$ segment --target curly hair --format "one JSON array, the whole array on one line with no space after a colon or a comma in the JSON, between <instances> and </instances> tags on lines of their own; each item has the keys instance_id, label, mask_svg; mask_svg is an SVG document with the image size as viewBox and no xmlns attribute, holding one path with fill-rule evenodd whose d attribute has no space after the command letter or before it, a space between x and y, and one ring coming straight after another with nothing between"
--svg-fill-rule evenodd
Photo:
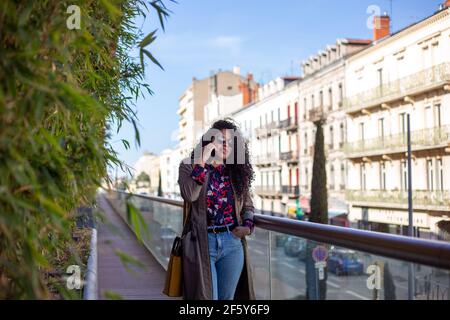
<instances>
[{"instance_id":1,"label":"curly hair","mask_svg":"<svg viewBox=\"0 0 450 320\"><path fill-rule=\"evenodd\" d=\"M234 134L234 146L242 146L244 150L244 163L238 163L238 148L233 148L232 163L226 163L225 168L225 172L229 174L237 196L242 197L250 190L254 177L254 171L250 161L250 155L247 141L243 136L234 120L230 118L215 121L209 130L214 129L218 130L229 129L233 130ZM206 134L204 134L199 143L203 147L212 142L204 138ZM191 159L194 160L194 149L191 153ZM240 138L240 142L236 140Z\"/></svg>"}]
</instances>

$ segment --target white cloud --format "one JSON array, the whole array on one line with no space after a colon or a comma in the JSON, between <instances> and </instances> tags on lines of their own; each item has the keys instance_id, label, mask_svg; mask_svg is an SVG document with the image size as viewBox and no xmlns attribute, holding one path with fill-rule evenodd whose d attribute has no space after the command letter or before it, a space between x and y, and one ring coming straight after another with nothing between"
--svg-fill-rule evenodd
<instances>
[{"instance_id":1,"label":"white cloud","mask_svg":"<svg viewBox=\"0 0 450 320\"><path fill-rule=\"evenodd\" d=\"M228 50L232 55L236 55L239 54L241 47L242 42L243 42L242 38L234 36L221 36L214 38L211 42L212 46L222 49Z\"/></svg>"}]
</instances>

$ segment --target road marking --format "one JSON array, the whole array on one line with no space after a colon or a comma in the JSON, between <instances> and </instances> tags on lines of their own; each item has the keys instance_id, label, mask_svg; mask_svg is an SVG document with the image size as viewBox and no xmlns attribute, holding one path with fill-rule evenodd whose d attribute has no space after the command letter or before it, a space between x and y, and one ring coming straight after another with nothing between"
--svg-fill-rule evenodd
<instances>
[{"instance_id":1,"label":"road marking","mask_svg":"<svg viewBox=\"0 0 450 320\"><path fill-rule=\"evenodd\" d=\"M327 283L328 284L335 288L339 288L341 287L337 284L328 280Z\"/></svg>"},{"instance_id":2,"label":"road marking","mask_svg":"<svg viewBox=\"0 0 450 320\"><path fill-rule=\"evenodd\" d=\"M256 249L252 250L256 253L263 255L265 255L263 254L265 253L260 250Z\"/></svg>"},{"instance_id":3,"label":"road marking","mask_svg":"<svg viewBox=\"0 0 450 320\"><path fill-rule=\"evenodd\" d=\"M345 292L350 295L352 295L362 300L370 300L370 299L366 297L354 292L355 291L347 290Z\"/></svg>"},{"instance_id":4,"label":"road marking","mask_svg":"<svg viewBox=\"0 0 450 320\"><path fill-rule=\"evenodd\" d=\"M282 265L286 266L292 269L296 269L295 268L292 264L284 262L283 261Z\"/></svg>"}]
</instances>

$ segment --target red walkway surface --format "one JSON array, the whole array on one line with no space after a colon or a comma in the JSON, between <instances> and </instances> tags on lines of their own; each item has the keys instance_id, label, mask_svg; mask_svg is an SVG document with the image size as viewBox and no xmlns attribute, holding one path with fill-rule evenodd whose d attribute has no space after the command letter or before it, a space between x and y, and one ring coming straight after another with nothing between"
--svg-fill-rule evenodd
<instances>
[{"instance_id":1,"label":"red walkway surface","mask_svg":"<svg viewBox=\"0 0 450 320\"><path fill-rule=\"evenodd\" d=\"M105 222L98 222L98 240L97 244L98 250L98 299L105 299L118 298L127 299L172 299L162 294L165 277L165 271L162 267L145 247L138 242L135 236L121 217L115 212L107 201L103 196L98 196L98 205L105 217ZM143 268L128 263L129 271L116 253L117 249L121 251L143 263Z\"/></svg>"}]
</instances>

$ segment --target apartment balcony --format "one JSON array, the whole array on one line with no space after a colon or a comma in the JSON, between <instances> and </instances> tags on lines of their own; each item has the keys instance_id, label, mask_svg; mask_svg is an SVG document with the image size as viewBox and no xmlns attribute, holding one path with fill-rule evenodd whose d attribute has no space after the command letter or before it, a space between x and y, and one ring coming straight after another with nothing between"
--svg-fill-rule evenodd
<instances>
[{"instance_id":1,"label":"apartment balcony","mask_svg":"<svg viewBox=\"0 0 450 320\"><path fill-rule=\"evenodd\" d=\"M272 134L276 134L278 125L277 122L272 122L266 125L255 129L255 133L257 138L259 139L271 136Z\"/></svg>"},{"instance_id":2,"label":"apartment balcony","mask_svg":"<svg viewBox=\"0 0 450 320\"><path fill-rule=\"evenodd\" d=\"M282 191L281 186L277 185L273 186L256 186L255 189L255 193L262 197L281 197L282 195Z\"/></svg>"},{"instance_id":3,"label":"apartment balcony","mask_svg":"<svg viewBox=\"0 0 450 320\"><path fill-rule=\"evenodd\" d=\"M316 122L325 118L326 114L325 109L323 106L318 106L320 107L313 108L313 109L309 111L309 121L314 122Z\"/></svg>"},{"instance_id":4,"label":"apartment balcony","mask_svg":"<svg viewBox=\"0 0 450 320\"><path fill-rule=\"evenodd\" d=\"M365 109L379 107L383 104L387 104L394 101L403 99L408 96L414 96L440 88L450 84L450 63L443 63L433 67L387 83L377 87L367 90L345 99L344 104L347 113L355 113Z\"/></svg>"},{"instance_id":5,"label":"apartment balcony","mask_svg":"<svg viewBox=\"0 0 450 320\"><path fill-rule=\"evenodd\" d=\"M353 206L376 207L389 208L408 209L408 192L404 190L346 190L346 200L351 202ZM443 191L413 190L412 194L413 196L413 208L416 210L429 210L450 211L450 191Z\"/></svg>"},{"instance_id":6,"label":"apartment balcony","mask_svg":"<svg viewBox=\"0 0 450 320\"><path fill-rule=\"evenodd\" d=\"M254 162L256 166L261 167L267 167L274 166L278 165L279 158L277 153L267 153L269 154L257 155Z\"/></svg>"},{"instance_id":7,"label":"apartment balcony","mask_svg":"<svg viewBox=\"0 0 450 320\"><path fill-rule=\"evenodd\" d=\"M407 138L406 133L402 133L393 135L366 140L361 140L356 142L346 143L344 147L344 151L348 158L354 158L367 157L379 155L399 153L403 153L407 151ZM450 142L450 126L442 126L427 129L412 131L411 134L411 147L412 151L442 148L446 148Z\"/></svg>"},{"instance_id":8,"label":"apartment balcony","mask_svg":"<svg viewBox=\"0 0 450 320\"><path fill-rule=\"evenodd\" d=\"M297 163L299 159L299 156L298 151L290 151L286 152L282 152L280 155L280 160L283 161L290 163Z\"/></svg>"},{"instance_id":9,"label":"apartment balcony","mask_svg":"<svg viewBox=\"0 0 450 320\"><path fill-rule=\"evenodd\" d=\"M282 193L285 194L286 194L290 197L298 197L300 193L299 192L299 187L298 185L294 186L290 186L284 185L282 187Z\"/></svg>"},{"instance_id":10,"label":"apartment balcony","mask_svg":"<svg viewBox=\"0 0 450 320\"><path fill-rule=\"evenodd\" d=\"M298 123L292 118L288 118L279 122L278 127L279 129L284 130L290 131L299 129L298 128Z\"/></svg>"}]
</instances>

